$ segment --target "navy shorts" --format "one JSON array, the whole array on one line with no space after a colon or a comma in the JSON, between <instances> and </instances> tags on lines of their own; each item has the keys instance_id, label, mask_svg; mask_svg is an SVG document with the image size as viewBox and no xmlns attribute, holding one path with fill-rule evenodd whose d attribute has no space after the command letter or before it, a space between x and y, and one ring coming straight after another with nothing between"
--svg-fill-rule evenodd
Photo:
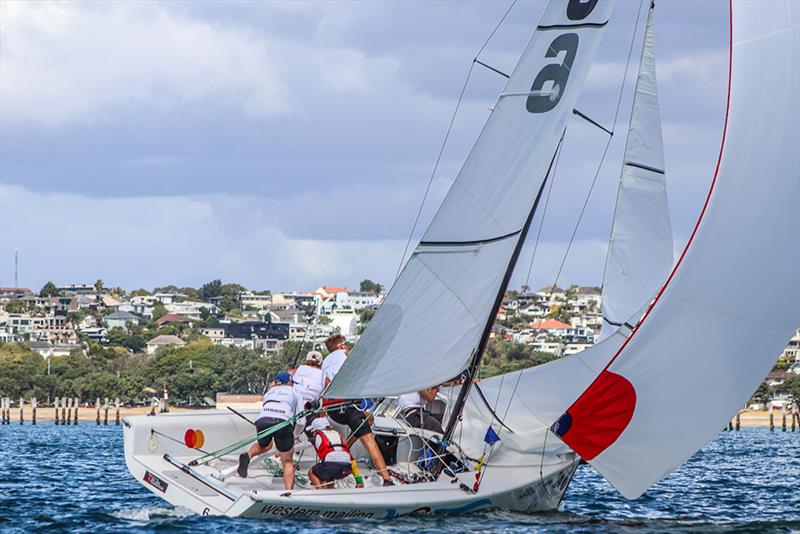
<instances>
[{"instance_id":1,"label":"navy shorts","mask_svg":"<svg viewBox=\"0 0 800 534\"><path fill-rule=\"evenodd\" d=\"M294 445L294 425L290 424L281 428L269 435L258 439L258 444L262 447L268 447L274 439L277 450L281 452L287 452L293 449ZM269 417L261 417L255 423L256 429L258 433L277 424L285 422L285 420Z\"/></svg>"},{"instance_id":2,"label":"navy shorts","mask_svg":"<svg viewBox=\"0 0 800 534\"><path fill-rule=\"evenodd\" d=\"M321 481L328 482L341 479L346 477L352 473L351 463L342 462L328 462L324 461L314 465L311 469L312 473L316 475Z\"/></svg>"},{"instance_id":3,"label":"navy shorts","mask_svg":"<svg viewBox=\"0 0 800 534\"><path fill-rule=\"evenodd\" d=\"M372 432L371 427L364 412L363 412L352 406L344 408L333 408L328 410L328 416L334 421L340 424L348 426L354 437L359 438Z\"/></svg>"}]
</instances>

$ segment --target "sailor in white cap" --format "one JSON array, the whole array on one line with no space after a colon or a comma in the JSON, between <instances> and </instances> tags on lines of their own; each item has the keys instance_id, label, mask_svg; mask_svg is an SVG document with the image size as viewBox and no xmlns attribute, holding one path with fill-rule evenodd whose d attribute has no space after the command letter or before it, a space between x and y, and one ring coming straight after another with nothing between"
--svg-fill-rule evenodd
<instances>
[{"instance_id":1,"label":"sailor in white cap","mask_svg":"<svg viewBox=\"0 0 800 534\"><path fill-rule=\"evenodd\" d=\"M295 369L290 371L294 384L295 389L303 398L306 403L312 403L320 397L323 387L323 376L321 368L323 360L322 354L319 351L313 350L307 353L304 363L299 366Z\"/></svg>"}]
</instances>

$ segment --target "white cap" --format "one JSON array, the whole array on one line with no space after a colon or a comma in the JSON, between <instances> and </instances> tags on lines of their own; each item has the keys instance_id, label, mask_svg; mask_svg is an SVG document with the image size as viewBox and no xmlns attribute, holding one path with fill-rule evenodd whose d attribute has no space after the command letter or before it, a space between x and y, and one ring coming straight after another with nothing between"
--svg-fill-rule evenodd
<instances>
[{"instance_id":1,"label":"white cap","mask_svg":"<svg viewBox=\"0 0 800 534\"><path fill-rule=\"evenodd\" d=\"M313 420L310 427L314 430L323 430L331 428L331 424L326 417L318 417Z\"/></svg>"},{"instance_id":2,"label":"white cap","mask_svg":"<svg viewBox=\"0 0 800 534\"><path fill-rule=\"evenodd\" d=\"M307 362L311 362L317 364L321 364L323 360L323 356L320 351L312 350L307 353L305 360Z\"/></svg>"}]
</instances>

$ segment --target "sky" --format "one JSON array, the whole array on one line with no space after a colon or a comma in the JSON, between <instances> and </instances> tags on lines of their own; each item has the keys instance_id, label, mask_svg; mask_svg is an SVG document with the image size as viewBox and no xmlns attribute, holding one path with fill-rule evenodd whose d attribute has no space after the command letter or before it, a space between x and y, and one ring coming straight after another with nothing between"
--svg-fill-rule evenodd
<instances>
[{"instance_id":1,"label":"sky","mask_svg":"<svg viewBox=\"0 0 800 534\"><path fill-rule=\"evenodd\" d=\"M0 286L14 285L14 249L19 249L19 286L37 289L50 279L57 284L104 282L129 289L167 285L197 286L216 278L258 290L312 289L324 284L354 287L365 277L391 286L460 91L473 58L511 2L186 2L42 3L3 1L0 5ZM655 13L656 54L670 206L676 251L682 249L702 206L719 150L726 92L728 23L727 2L659 0ZM620 0L576 107L610 128L633 31L635 44L613 140L558 282L597 285L601 280L646 12L635 26L639 1ZM574 117L568 132L529 278L534 239L529 239L511 283L541 287L554 282L607 138L601 131ZM503 78L479 66L473 73L411 244L419 239L469 151L503 85ZM545 7L542 1L517 2L479 59L509 73Z\"/></svg>"}]
</instances>

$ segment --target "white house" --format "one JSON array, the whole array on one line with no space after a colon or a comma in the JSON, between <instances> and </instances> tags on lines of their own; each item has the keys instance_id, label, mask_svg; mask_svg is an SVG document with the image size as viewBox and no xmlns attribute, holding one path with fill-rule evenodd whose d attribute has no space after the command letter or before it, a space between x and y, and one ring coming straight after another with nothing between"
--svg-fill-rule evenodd
<instances>
[{"instance_id":1,"label":"white house","mask_svg":"<svg viewBox=\"0 0 800 534\"><path fill-rule=\"evenodd\" d=\"M359 320L359 316L352 310L336 310L329 315L331 322L330 326L334 329L338 328L341 334L342 335L347 337L355 334Z\"/></svg>"},{"instance_id":2,"label":"white house","mask_svg":"<svg viewBox=\"0 0 800 534\"><path fill-rule=\"evenodd\" d=\"M108 315L103 318L109 329L117 327L120 327L126 330L128 324L138 325L140 320L137 316L129 312L121 311L117 311L109 315Z\"/></svg>"},{"instance_id":3,"label":"white house","mask_svg":"<svg viewBox=\"0 0 800 534\"><path fill-rule=\"evenodd\" d=\"M800 363L800 328L798 328L794 335L790 340L786 346L781 356L781 357L790 362L795 362Z\"/></svg>"},{"instance_id":4,"label":"white house","mask_svg":"<svg viewBox=\"0 0 800 534\"><path fill-rule=\"evenodd\" d=\"M348 308L354 310L358 310L378 305L383 301L384 295L375 295L374 293L356 292L340 292L335 294L334 300L338 308Z\"/></svg>"},{"instance_id":5,"label":"white house","mask_svg":"<svg viewBox=\"0 0 800 534\"><path fill-rule=\"evenodd\" d=\"M165 305L165 307L170 314L181 315L191 319L198 320L202 319L202 310L204 309L209 313L213 315L219 314L220 310L216 305L204 302L185 301L183 302L175 302Z\"/></svg>"},{"instance_id":6,"label":"white house","mask_svg":"<svg viewBox=\"0 0 800 534\"><path fill-rule=\"evenodd\" d=\"M601 304L601 289L597 287L578 287L576 293L576 303L578 307L586 308L594 306L595 308L599 309Z\"/></svg>"},{"instance_id":7,"label":"white house","mask_svg":"<svg viewBox=\"0 0 800 534\"><path fill-rule=\"evenodd\" d=\"M170 346L183 346L187 343L175 335L160 335L147 342L146 347L146 353L151 355L156 353L159 348Z\"/></svg>"}]
</instances>

